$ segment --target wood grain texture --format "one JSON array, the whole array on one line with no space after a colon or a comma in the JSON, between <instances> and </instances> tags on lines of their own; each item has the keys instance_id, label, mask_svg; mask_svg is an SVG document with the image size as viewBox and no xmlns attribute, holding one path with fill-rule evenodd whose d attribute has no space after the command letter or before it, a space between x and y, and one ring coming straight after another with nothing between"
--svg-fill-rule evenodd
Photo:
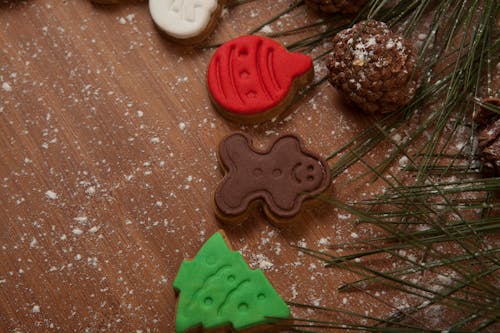
<instances>
[{"instance_id":1,"label":"wood grain texture","mask_svg":"<svg viewBox=\"0 0 500 333\"><path fill-rule=\"evenodd\" d=\"M124 2L115 6L99 6L86 1L37 0L31 1L2 1L0 5L0 322L0 332L174 332L175 296L172 283L181 261L195 255L204 241L219 228L224 227L235 249L239 249L253 268L261 267L283 297L288 300L376 312L385 310L368 303L363 295L339 295L335 288L354 278L349 273L322 268L321 263L301 254L288 244L301 244L323 249L329 243L347 241L353 232L362 234L368 230L355 230L348 215L325 204L305 212L301 222L281 230L272 227L258 210L243 225L227 227L219 224L212 211L212 192L222 177L216 159L216 147L219 140L233 130L245 130L262 146L279 134L290 132L302 135L308 148L326 156L359 132L371 120L342 106L332 88L325 84L314 93L315 97L300 105L286 119L243 128L220 117L210 103L205 85L206 67L213 51L177 45L167 40L154 28L145 2ZM291 1L262 1L235 8L225 13L210 42L223 41L247 32L272 14L289 5ZM333 194L339 199L362 198L378 188L350 184L347 180L365 170L358 166L334 181ZM291 26L305 15L313 15L304 9L284 23ZM295 315L307 315L297 309L293 309Z\"/></svg>"}]
</instances>

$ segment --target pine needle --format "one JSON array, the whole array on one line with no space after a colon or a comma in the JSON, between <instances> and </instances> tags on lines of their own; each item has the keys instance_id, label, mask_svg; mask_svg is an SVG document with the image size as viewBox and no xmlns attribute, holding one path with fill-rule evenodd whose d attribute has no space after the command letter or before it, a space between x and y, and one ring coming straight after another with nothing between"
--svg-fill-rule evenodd
<instances>
[{"instance_id":1,"label":"pine needle","mask_svg":"<svg viewBox=\"0 0 500 333\"><path fill-rule=\"evenodd\" d=\"M300 318L294 318L293 332L321 332L336 329L385 332L409 332L434 331L420 322L418 314L434 305L440 305L451 311L458 311L463 315L446 329L454 332L481 331L500 322L500 275L500 249L495 242L500 235L499 201L496 194L500 192L500 178L480 179L482 166L476 159L473 115L479 106L500 114L500 107L478 98L486 78L491 79L491 64L498 63L500 51L496 19L500 13L500 4L494 0L436 0L370 0L356 17L347 22L339 14L291 29L273 32L270 36L275 37L301 35L298 39L286 45L289 50L307 52L320 50L314 61L320 61L331 51L320 47L338 32L366 18L381 20L410 38L427 26L419 53L418 64L423 74L422 84L409 104L398 111L379 119L328 156L334 178L357 163L368 171L350 182L355 183L368 175L386 186L385 192L368 199L345 203L330 197L321 197L327 202L357 217L356 223L367 225L381 231L381 235L336 245L353 249L354 253L337 257L326 251L303 248L299 250L325 263L326 267L351 271L359 275L359 279L341 286L339 292L354 291L363 292L369 287L388 287L421 300L420 304L385 318L374 318L337 309L329 309L311 305L296 305L314 310L341 313L358 319L358 323ZM390 143L393 150L381 161L368 163L364 157L383 142ZM381 257L399 263L396 267L381 269L370 259ZM411 278L425 272L446 281L418 281ZM393 140L393 135L409 129L410 123L417 123L401 142ZM327 79L323 77L297 98L296 103ZM395 161L403 155L408 163L394 172ZM279 14L258 28L279 20L285 14ZM406 180L409 174L416 180L410 183ZM371 325L359 324L360 320L370 321ZM463 133L466 128L470 134Z\"/></svg>"}]
</instances>

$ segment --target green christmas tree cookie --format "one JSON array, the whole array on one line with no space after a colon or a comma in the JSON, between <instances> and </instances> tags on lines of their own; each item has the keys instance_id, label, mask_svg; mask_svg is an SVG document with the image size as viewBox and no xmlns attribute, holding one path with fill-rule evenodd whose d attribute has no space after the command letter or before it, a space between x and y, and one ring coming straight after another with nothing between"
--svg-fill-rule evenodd
<instances>
[{"instance_id":1,"label":"green christmas tree cookie","mask_svg":"<svg viewBox=\"0 0 500 333\"><path fill-rule=\"evenodd\" d=\"M173 285L175 289L179 294L176 319L176 332L186 332L194 328L201 327L207 330L231 325L234 330L238 331L269 323L275 318L287 318L291 315L289 308L267 279L261 270L251 270L248 266L239 252L230 249L222 232L217 232L207 241L193 260L189 261L185 260L182 264Z\"/></svg>"}]
</instances>

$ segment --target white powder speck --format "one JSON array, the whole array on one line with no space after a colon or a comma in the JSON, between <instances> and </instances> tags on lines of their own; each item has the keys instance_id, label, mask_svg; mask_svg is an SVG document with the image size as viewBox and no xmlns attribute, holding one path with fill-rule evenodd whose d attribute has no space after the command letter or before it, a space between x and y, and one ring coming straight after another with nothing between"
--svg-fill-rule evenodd
<instances>
[{"instance_id":1,"label":"white powder speck","mask_svg":"<svg viewBox=\"0 0 500 333\"><path fill-rule=\"evenodd\" d=\"M85 216L78 216L80 217L75 217L74 220L79 223L82 224L86 224L88 220L89 219Z\"/></svg>"},{"instance_id":2,"label":"white powder speck","mask_svg":"<svg viewBox=\"0 0 500 333\"><path fill-rule=\"evenodd\" d=\"M38 305L34 305L32 308L32 313L39 313L40 311L40 306Z\"/></svg>"},{"instance_id":3,"label":"white powder speck","mask_svg":"<svg viewBox=\"0 0 500 333\"><path fill-rule=\"evenodd\" d=\"M154 137L150 139L150 141L152 144L156 144L160 143L160 138L156 137Z\"/></svg>"},{"instance_id":4,"label":"white powder speck","mask_svg":"<svg viewBox=\"0 0 500 333\"><path fill-rule=\"evenodd\" d=\"M291 290L292 288L292 299L295 299L298 295L297 289L295 284L293 284Z\"/></svg>"},{"instance_id":5,"label":"white powder speck","mask_svg":"<svg viewBox=\"0 0 500 333\"><path fill-rule=\"evenodd\" d=\"M94 234L92 233L96 233L99 229L99 227L95 226L89 229L89 233Z\"/></svg>"},{"instance_id":6,"label":"white powder speck","mask_svg":"<svg viewBox=\"0 0 500 333\"><path fill-rule=\"evenodd\" d=\"M137 117L141 118L141 116L142 118L144 114L143 111L138 110L137 113Z\"/></svg>"},{"instance_id":7,"label":"white powder speck","mask_svg":"<svg viewBox=\"0 0 500 333\"><path fill-rule=\"evenodd\" d=\"M45 192L45 195L47 199L54 200L58 198L58 195L54 192L50 190L49 190Z\"/></svg>"},{"instance_id":8,"label":"white powder speck","mask_svg":"<svg viewBox=\"0 0 500 333\"><path fill-rule=\"evenodd\" d=\"M30 243L30 248L34 248L37 247L38 243L37 239L34 237L33 237L31 242Z\"/></svg>"},{"instance_id":9,"label":"white powder speck","mask_svg":"<svg viewBox=\"0 0 500 333\"><path fill-rule=\"evenodd\" d=\"M267 26L262 27L261 31L264 33L272 33L273 31L272 27L269 25L265 25Z\"/></svg>"},{"instance_id":10,"label":"white powder speck","mask_svg":"<svg viewBox=\"0 0 500 333\"><path fill-rule=\"evenodd\" d=\"M177 84L187 82L189 80L187 76L181 76L183 77L178 77L176 78L176 82Z\"/></svg>"},{"instance_id":11,"label":"white powder speck","mask_svg":"<svg viewBox=\"0 0 500 333\"><path fill-rule=\"evenodd\" d=\"M2 88L3 90L7 92L11 92L12 91L12 87L8 84L10 83L4 82L3 81Z\"/></svg>"},{"instance_id":12,"label":"white powder speck","mask_svg":"<svg viewBox=\"0 0 500 333\"><path fill-rule=\"evenodd\" d=\"M329 239L327 238L322 238L318 241L318 245L321 246L325 246L329 245Z\"/></svg>"},{"instance_id":13,"label":"white powder speck","mask_svg":"<svg viewBox=\"0 0 500 333\"><path fill-rule=\"evenodd\" d=\"M259 262L259 268L263 270L268 270L272 268L273 268L274 265L271 262L264 259Z\"/></svg>"},{"instance_id":14,"label":"white powder speck","mask_svg":"<svg viewBox=\"0 0 500 333\"><path fill-rule=\"evenodd\" d=\"M409 160L407 156L402 156L399 161L399 166L402 168L406 167L408 164Z\"/></svg>"},{"instance_id":15,"label":"white powder speck","mask_svg":"<svg viewBox=\"0 0 500 333\"><path fill-rule=\"evenodd\" d=\"M122 17L119 19L119 23L123 25L127 23L126 19Z\"/></svg>"},{"instance_id":16,"label":"white powder speck","mask_svg":"<svg viewBox=\"0 0 500 333\"><path fill-rule=\"evenodd\" d=\"M352 52L354 56L353 63L353 65L358 66L362 66L368 61L369 53L366 48L368 46L364 44L360 42L361 43L356 44L355 48Z\"/></svg>"},{"instance_id":17,"label":"white powder speck","mask_svg":"<svg viewBox=\"0 0 500 333\"><path fill-rule=\"evenodd\" d=\"M263 270L269 270L273 268L274 266L274 265L265 255L261 254L257 254L253 256L256 263L259 268Z\"/></svg>"},{"instance_id":18,"label":"white powder speck","mask_svg":"<svg viewBox=\"0 0 500 333\"><path fill-rule=\"evenodd\" d=\"M453 280L451 277L443 275L438 275L438 279L442 284L447 285L452 285L450 284L454 281Z\"/></svg>"},{"instance_id":19,"label":"white powder speck","mask_svg":"<svg viewBox=\"0 0 500 333\"><path fill-rule=\"evenodd\" d=\"M267 130L266 129L265 134L268 136L272 135L277 134L276 131L272 130Z\"/></svg>"},{"instance_id":20,"label":"white powder speck","mask_svg":"<svg viewBox=\"0 0 500 333\"><path fill-rule=\"evenodd\" d=\"M366 45L367 47L372 46L377 44L376 39L375 37L370 37L367 41Z\"/></svg>"},{"instance_id":21,"label":"white powder speck","mask_svg":"<svg viewBox=\"0 0 500 333\"><path fill-rule=\"evenodd\" d=\"M191 182L193 179L194 178L190 175L185 179L189 182Z\"/></svg>"},{"instance_id":22,"label":"white powder speck","mask_svg":"<svg viewBox=\"0 0 500 333\"><path fill-rule=\"evenodd\" d=\"M358 238L359 236L357 233L353 232L351 234L352 239L353 238Z\"/></svg>"},{"instance_id":23,"label":"white powder speck","mask_svg":"<svg viewBox=\"0 0 500 333\"><path fill-rule=\"evenodd\" d=\"M72 233L75 235L79 235L83 234L83 231L80 229L76 228L72 230Z\"/></svg>"},{"instance_id":24,"label":"white powder speck","mask_svg":"<svg viewBox=\"0 0 500 333\"><path fill-rule=\"evenodd\" d=\"M397 133L396 134L392 136L392 139L395 143L400 144L402 139L401 135Z\"/></svg>"},{"instance_id":25,"label":"white powder speck","mask_svg":"<svg viewBox=\"0 0 500 333\"><path fill-rule=\"evenodd\" d=\"M90 186L86 189L85 193L86 191L86 194L91 195L95 194L96 190L94 186Z\"/></svg>"},{"instance_id":26,"label":"white powder speck","mask_svg":"<svg viewBox=\"0 0 500 333\"><path fill-rule=\"evenodd\" d=\"M76 254L78 255L75 255L74 259L77 261L81 260L82 256L80 254Z\"/></svg>"},{"instance_id":27,"label":"white powder speck","mask_svg":"<svg viewBox=\"0 0 500 333\"><path fill-rule=\"evenodd\" d=\"M180 122L179 125L178 124L180 130L184 130L186 128L186 124L184 122Z\"/></svg>"}]
</instances>

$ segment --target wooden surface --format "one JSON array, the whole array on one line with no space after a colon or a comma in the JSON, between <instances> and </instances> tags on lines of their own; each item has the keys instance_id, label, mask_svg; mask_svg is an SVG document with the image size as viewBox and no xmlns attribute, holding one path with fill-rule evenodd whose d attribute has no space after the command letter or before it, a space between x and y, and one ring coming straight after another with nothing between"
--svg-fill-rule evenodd
<instances>
[{"instance_id":1,"label":"wooden surface","mask_svg":"<svg viewBox=\"0 0 500 333\"><path fill-rule=\"evenodd\" d=\"M175 298L172 283L181 261L194 256L205 240L222 226L236 249L240 249L252 268L262 268L285 300L368 312L387 311L371 304L363 294L338 294L336 287L354 278L346 272L323 268L320 262L301 254L289 244L306 245L317 249L352 239L369 231L354 227L350 215L324 204L306 212L300 222L282 230L273 228L257 210L242 226L223 226L215 219L212 209L212 192L222 177L216 159L216 145L222 137L234 130L243 130L251 134L261 146L280 133L292 132L303 136L309 148L326 157L361 130L370 120L345 108L338 102L333 89L326 83L285 119L255 126L240 127L221 118L209 102L205 85L206 66L213 51L176 45L163 38L154 27L145 2L127 2L114 6L98 6L86 1L37 0L31 1L12 1L0 0L0 332L174 332ZM220 42L245 33L291 3L287 1L259 1L226 11L209 43ZM338 199L359 198L369 195L372 188L350 184L348 180L364 169L351 170L334 181L332 194ZM303 20L304 13L313 18L313 14L302 8L283 22L284 26L291 26ZM294 315L307 316L312 314L293 308Z\"/></svg>"}]
</instances>

